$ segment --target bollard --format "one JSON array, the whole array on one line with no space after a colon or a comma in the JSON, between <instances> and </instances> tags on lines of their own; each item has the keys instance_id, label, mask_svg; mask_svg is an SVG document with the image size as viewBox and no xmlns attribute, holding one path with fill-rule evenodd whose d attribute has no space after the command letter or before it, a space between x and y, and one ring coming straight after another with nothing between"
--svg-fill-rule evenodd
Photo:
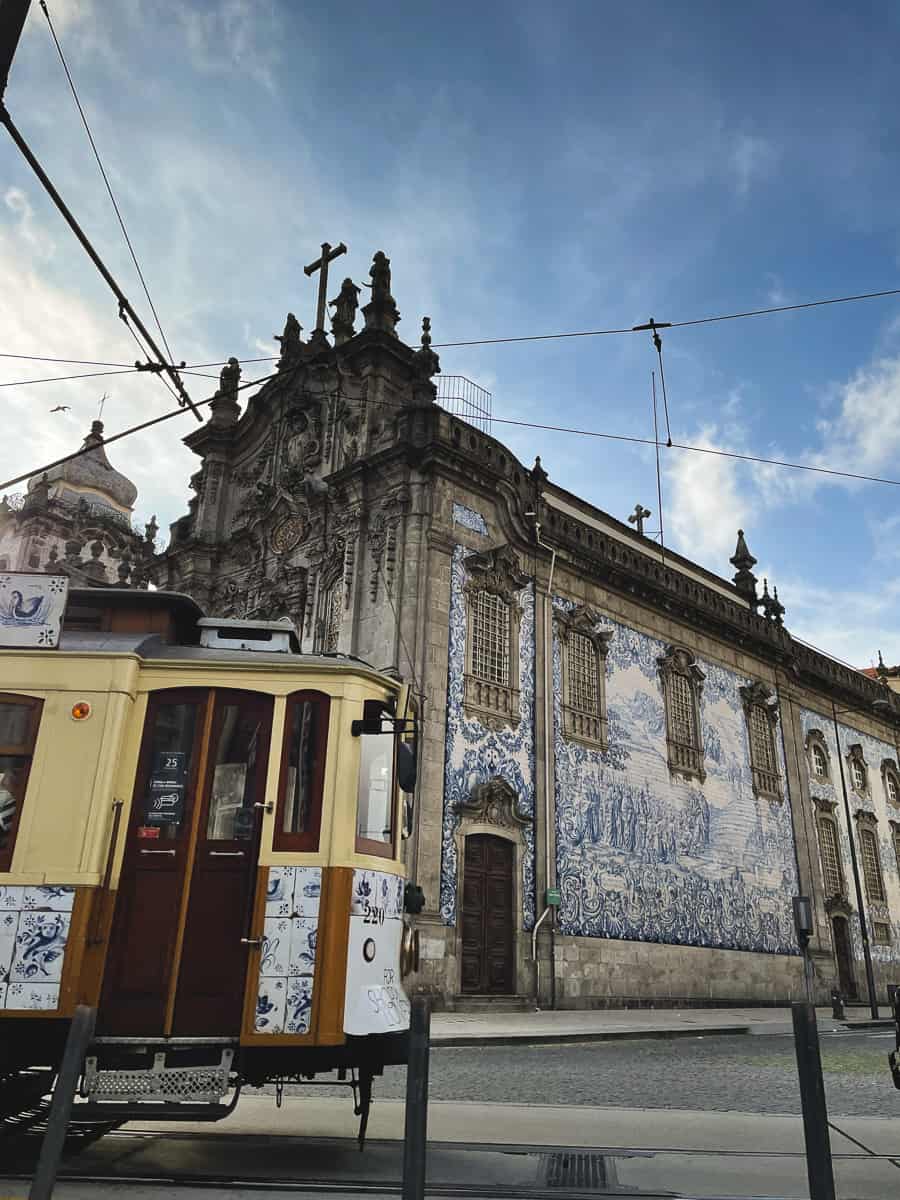
<instances>
[{"instance_id":1,"label":"bollard","mask_svg":"<svg viewBox=\"0 0 900 1200\"><path fill-rule=\"evenodd\" d=\"M430 1015L431 1001L429 996L416 996L412 999L407 1080L403 1161L402 1200L423 1200L425 1193L428 1090L430 1042Z\"/></svg>"},{"instance_id":2,"label":"bollard","mask_svg":"<svg viewBox=\"0 0 900 1200\"><path fill-rule=\"evenodd\" d=\"M838 989L834 988L831 991L832 1013L833 1019L840 1020L845 1020L845 1013L842 995Z\"/></svg>"},{"instance_id":3,"label":"bollard","mask_svg":"<svg viewBox=\"0 0 900 1200\"><path fill-rule=\"evenodd\" d=\"M802 1108L810 1200L835 1200L835 1192L824 1086L821 1064L815 1009L812 1004L795 1002L791 1005Z\"/></svg>"},{"instance_id":4,"label":"bollard","mask_svg":"<svg viewBox=\"0 0 900 1200\"><path fill-rule=\"evenodd\" d=\"M56 1180L74 1100L85 1057L93 1035L97 1009L79 1005L76 1009L71 1023L60 1067L53 1091L47 1125L29 1195L29 1200L50 1200Z\"/></svg>"}]
</instances>

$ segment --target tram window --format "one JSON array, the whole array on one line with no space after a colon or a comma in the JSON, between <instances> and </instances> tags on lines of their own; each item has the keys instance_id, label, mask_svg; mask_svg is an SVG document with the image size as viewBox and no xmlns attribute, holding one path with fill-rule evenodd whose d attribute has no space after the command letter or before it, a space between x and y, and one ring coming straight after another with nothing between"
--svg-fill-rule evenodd
<instances>
[{"instance_id":1,"label":"tram window","mask_svg":"<svg viewBox=\"0 0 900 1200\"><path fill-rule=\"evenodd\" d=\"M357 824L357 850L389 856L393 853L394 768L395 738L389 735L363 734L359 736L360 746L360 758Z\"/></svg>"},{"instance_id":2,"label":"tram window","mask_svg":"<svg viewBox=\"0 0 900 1200\"><path fill-rule=\"evenodd\" d=\"M233 703L222 706L215 746L212 789L209 804L206 836L208 840L225 841L251 839L254 829L255 768L258 754L264 750L267 724L256 707Z\"/></svg>"},{"instance_id":3,"label":"tram window","mask_svg":"<svg viewBox=\"0 0 900 1200\"><path fill-rule=\"evenodd\" d=\"M0 870L10 869L18 824L24 799L42 705L42 700L23 696L0 695Z\"/></svg>"},{"instance_id":4,"label":"tram window","mask_svg":"<svg viewBox=\"0 0 900 1200\"><path fill-rule=\"evenodd\" d=\"M299 693L288 697L274 846L275 850L316 851L319 844L325 752L328 731L329 699L322 693Z\"/></svg>"},{"instance_id":5,"label":"tram window","mask_svg":"<svg viewBox=\"0 0 900 1200\"><path fill-rule=\"evenodd\" d=\"M149 775L144 789L143 808L138 833L139 838L153 837L167 839L177 838L185 825L185 811L187 784L189 777L197 716L197 704L193 702L164 702L157 706L152 716L152 728L150 744Z\"/></svg>"}]
</instances>

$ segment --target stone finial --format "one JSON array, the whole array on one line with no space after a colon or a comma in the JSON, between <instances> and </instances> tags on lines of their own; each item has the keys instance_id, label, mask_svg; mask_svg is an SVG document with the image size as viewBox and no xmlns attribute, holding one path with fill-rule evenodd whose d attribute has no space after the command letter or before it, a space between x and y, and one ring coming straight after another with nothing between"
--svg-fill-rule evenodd
<instances>
[{"instance_id":1,"label":"stone finial","mask_svg":"<svg viewBox=\"0 0 900 1200\"><path fill-rule=\"evenodd\" d=\"M877 674L882 677L887 676L887 668L884 662L881 650L879 648L878 653L878 663L876 669Z\"/></svg>"},{"instance_id":2,"label":"stone finial","mask_svg":"<svg viewBox=\"0 0 900 1200\"><path fill-rule=\"evenodd\" d=\"M327 303L336 310L331 319L332 332L335 346L341 345L353 337L355 332L354 323L359 302L358 297L362 289L355 284L351 278L347 277L343 281L340 292L336 298Z\"/></svg>"},{"instance_id":3,"label":"stone finial","mask_svg":"<svg viewBox=\"0 0 900 1200\"><path fill-rule=\"evenodd\" d=\"M777 586L773 587L773 595L770 607L771 616L777 625L782 625L785 612L785 607L779 602Z\"/></svg>"},{"instance_id":4,"label":"stone finial","mask_svg":"<svg viewBox=\"0 0 900 1200\"><path fill-rule=\"evenodd\" d=\"M127 558L123 558L120 562L117 569L117 573L119 581L123 586L127 586L129 577L132 571L132 566L130 562Z\"/></svg>"},{"instance_id":5,"label":"stone finial","mask_svg":"<svg viewBox=\"0 0 900 1200\"><path fill-rule=\"evenodd\" d=\"M211 414L210 423L218 428L236 423L240 413L240 409L237 398L241 373L241 369L238 359L231 356L220 373L220 384L216 394L210 405Z\"/></svg>"},{"instance_id":6,"label":"stone finial","mask_svg":"<svg viewBox=\"0 0 900 1200\"><path fill-rule=\"evenodd\" d=\"M369 273L372 283L365 285L371 289L371 300L363 309L367 330L376 330L395 335L395 326L401 319L391 292L391 278L390 261L381 249L375 253Z\"/></svg>"},{"instance_id":7,"label":"stone finial","mask_svg":"<svg viewBox=\"0 0 900 1200\"><path fill-rule=\"evenodd\" d=\"M752 567L758 562L748 549L743 530L739 528L735 552L729 561L736 569L736 573L733 578L733 582L736 588L754 607L761 603L757 596L756 586L757 582L756 578L752 573Z\"/></svg>"},{"instance_id":8,"label":"stone finial","mask_svg":"<svg viewBox=\"0 0 900 1200\"><path fill-rule=\"evenodd\" d=\"M440 372L440 363L438 355L431 349L431 324L430 317L425 316L422 321L421 345L415 356L416 371L425 378L429 378Z\"/></svg>"},{"instance_id":9,"label":"stone finial","mask_svg":"<svg viewBox=\"0 0 900 1200\"><path fill-rule=\"evenodd\" d=\"M159 529L155 514L153 514L149 522L145 526L145 541L152 547Z\"/></svg>"},{"instance_id":10,"label":"stone finial","mask_svg":"<svg viewBox=\"0 0 900 1200\"><path fill-rule=\"evenodd\" d=\"M67 563L79 563L81 559L81 555L83 548L83 543L74 538L65 542L66 560Z\"/></svg>"},{"instance_id":11,"label":"stone finial","mask_svg":"<svg viewBox=\"0 0 900 1200\"><path fill-rule=\"evenodd\" d=\"M279 371L294 363L301 354L303 349L303 344L301 338L302 327L293 313L288 312L282 335L274 335L274 339L279 343L281 352L278 364Z\"/></svg>"}]
</instances>

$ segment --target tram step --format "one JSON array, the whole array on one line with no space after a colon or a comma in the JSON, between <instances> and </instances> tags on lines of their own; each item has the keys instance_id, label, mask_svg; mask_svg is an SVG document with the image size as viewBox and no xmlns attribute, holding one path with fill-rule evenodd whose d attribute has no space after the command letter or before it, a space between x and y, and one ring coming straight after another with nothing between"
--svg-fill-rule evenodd
<instances>
[{"instance_id":1,"label":"tram step","mask_svg":"<svg viewBox=\"0 0 900 1200\"><path fill-rule=\"evenodd\" d=\"M205 1065L166 1065L165 1051L154 1053L151 1067L139 1069L102 1069L96 1056L87 1056L82 1093L92 1105L120 1104L124 1106L139 1104L150 1104L158 1106L189 1104L203 1106L216 1105L227 1093L234 1050L223 1048L218 1062Z\"/></svg>"}]
</instances>

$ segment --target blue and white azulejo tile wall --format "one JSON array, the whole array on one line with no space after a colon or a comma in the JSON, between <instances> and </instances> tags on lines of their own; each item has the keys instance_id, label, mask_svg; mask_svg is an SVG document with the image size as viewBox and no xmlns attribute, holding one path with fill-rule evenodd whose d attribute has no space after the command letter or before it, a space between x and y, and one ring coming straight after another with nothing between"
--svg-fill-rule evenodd
<instances>
[{"instance_id":1,"label":"blue and white azulejo tile wall","mask_svg":"<svg viewBox=\"0 0 900 1200\"><path fill-rule=\"evenodd\" d=\"M560 933L785 954L797 953L791 908L797 882L794 835L788 799L780 723L775 741L784 795L782 804L754 797L746 721L738 688L751 680L698 658L705 680L700 704L706 775L704 783L672 776L668 770L664 697L656 659L667 651L662 642L604 617L599 626L612 631L606 665L608 750L594 750L564 738L560 707L561 647L554 635L554 656L557 870L562 899L559 915ZM574 603L555 597L555 608L572 609Z\"/></svg>"},{"instance_id":2,"label":"blue and white azulejo tile wall","mask_svg":"<svg viewBox=\"0 0 900 1200\"><path fill-rule=\"evenodd\" d=\"M466 715L463 706L467 619L464 589L466 581L465 557L473 551L457 544L452 557L444 804L442 837L441 914L446 925L456 924L458 867L455 834L460 822L459 806L478 784L499 776L516 792L518 812L531 817L533 822L524 827L525 847L522 862L523 929L532 929L535 917L534 848L535 750L534 729L535 630L533 585L529 583L518 595L522 613L519 637L520 720L517 726L494 731Z\"/></svg>"},{"instance_id":3,"label":"blue and white azulejo tile wall","mask_svg":"<svg viewBox=\"0 0 900 1200\"><path fill-rule=\"evenodd\" d=\"M891 819L900 823L900 807L890 803L885 794L881 765L885 759L896 762L897 752L895 747L839 722L840 748L851 813L867 812L875 817L881 868L887 900L884 906L874 908L869 900L869 920L888 923L891 928L891 945L875 942L869 929L872 960L886 964L900 961L900 868L893 845ZM834 814L838 830L843 876L852 910L850 928L855 958L863 959L863 951L852 872L851 860L833 719L811 710L800 709L800 718L804 741L812 730L819 731L827 746L829 778L824 780L809 774L810 795L836 804ZM867 791L862 795L853 790L847 758L851 746L860 744L867 769ZM857 841L857 859L861 855ZM808 762L803 762L803 769L808 769Z\"/></svg>"},{"instance_id":4,"label":"blue and white azulejo tile wall","mask_svg":"<svg viewBox=\"0 0 900 1200\"><path fill-rule=\"evenodd\" d=\"M302 866L286 866L269 868L263 939L260 953L255 1024L256 1033L279 1034L306 1034L310 1026L315 975L321 879L321 868Z\"/></svg>"},{"instance_id":5,"label":"blue and white azulejo tile wall","mask_svg":"<svg viewBox=\"0 0 900 1200\"><path fill-rule=\"evenodd\" d=\"M0 884L0 1010L54 1010L58 1008L61 979L75 895L74 887L50 885L18 886Z\"/></svg>"}]
</instances>

